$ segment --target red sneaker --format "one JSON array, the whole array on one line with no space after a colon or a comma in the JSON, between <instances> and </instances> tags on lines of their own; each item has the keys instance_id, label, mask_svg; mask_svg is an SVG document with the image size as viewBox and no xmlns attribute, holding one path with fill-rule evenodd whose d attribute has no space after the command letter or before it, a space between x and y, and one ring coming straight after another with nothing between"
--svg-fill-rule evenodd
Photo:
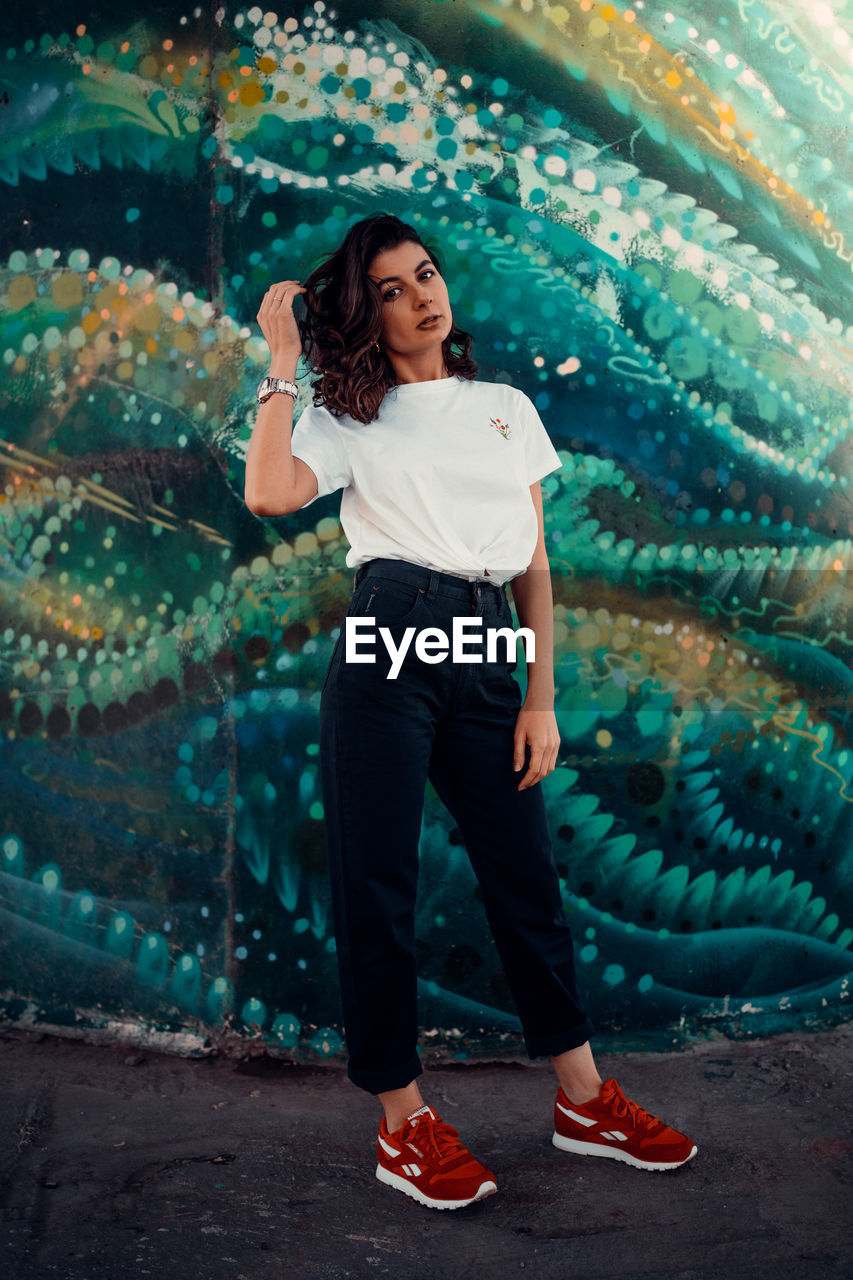
<instances>
[{"instance_id":1,"label":"red sneaker","mask_svg":"<svg viewBox=\"0 0 853 1280\"><path fill-rule=\"evenodd\" d=\"M602 1156L621 1160L639 1168L656 1171L676 1168L694 1156L698 1149L692 1141L625 1097L616 1080L611 1078L603 1083L597 1098L580 1105L571 1102L560 1086L555 1102L553 1144L562 1150L580 1154Z\"/></svg>"},{"instance_id":2,"label":"red sneaker","mask_svg":"<svg viewBox=\"0 0 853 1280\"><path fill-rule=\"evenodd\" d=\"M384 1114L381 1120L377 1142L378 1162L375 1175L380 1181L401 1191L427 1206L439 1209L456 1209L482 1199L498 1191L494 1174L477 1161L458 1139L458 1131L438 1117L427 1104L408 1118L402 1127L389 1133Z\"/></svg>"}]
</instances>

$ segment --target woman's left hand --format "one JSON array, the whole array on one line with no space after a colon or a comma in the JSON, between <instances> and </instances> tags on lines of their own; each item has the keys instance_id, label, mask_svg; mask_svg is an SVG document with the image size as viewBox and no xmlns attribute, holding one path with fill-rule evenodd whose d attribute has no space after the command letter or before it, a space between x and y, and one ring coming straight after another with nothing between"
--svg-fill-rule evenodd
<instances>
[{"instance_id":1,"label":"woman's left hand","mask_svg":"<svg viewBox=\"0 0 853 1280\"><path fill-rule=\"evenodd\" d=\"M517 790L521 790L534 785L554 770L560 746L560 737L553 709L532 709L522 705L517 716L514 735L514 751L513 766L517 771L524 767L526 745L530 746L530 761Z\"/></svg>"}]
</instances>

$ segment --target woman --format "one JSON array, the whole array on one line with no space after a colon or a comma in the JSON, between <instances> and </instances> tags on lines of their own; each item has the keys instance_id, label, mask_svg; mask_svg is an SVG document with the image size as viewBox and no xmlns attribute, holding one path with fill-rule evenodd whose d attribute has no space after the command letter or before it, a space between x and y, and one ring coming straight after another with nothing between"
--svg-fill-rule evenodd
<instances>
[{"instance_id":1,"label":"woman","mask_svg":"<svg viewBox=\"0 0 853 1280\"><path fill-rule=\"evenodd\" d=\"M427 777L455 819L481 887L484 907L522 1023L529 1058L548 1055L559 1079L552 1140L559 1149L616 1158L649 1169L675 1168L697 1152L692 1142L628 1100L613 1079L600 1080L588 1041L595 1030L577 998L573 949L552 854L540 781L555 768L560 742L553 706L553 605L539 480L562 465L532 404L517 388L477 380L469 335L455 326L439 259L411 226L384 213L355 223L338 249L306 280L275 283L265 296L257 317L271 350L271 377L286 381L262 403L246 461L246 504L260 517L287 514L342 486L341 523L351 545L346 564L356 569L353 596L326 674L320 706L320 747L327 845L350 1080L382 1101L376 1177L432 1208L457 1208L496 1191L495 1175L476 1160L420 1093L414 924L419 838ZM306 306L305 358L317 374L313 403L292 428L295 372L302 345L292 306L300 294ZM522 702L506 585L510 579L519 619L536 640ZM465 623L466 646L451 654L449 637ZM487 648L507 628L512 642Z\"/></svg>"}]
</instances>

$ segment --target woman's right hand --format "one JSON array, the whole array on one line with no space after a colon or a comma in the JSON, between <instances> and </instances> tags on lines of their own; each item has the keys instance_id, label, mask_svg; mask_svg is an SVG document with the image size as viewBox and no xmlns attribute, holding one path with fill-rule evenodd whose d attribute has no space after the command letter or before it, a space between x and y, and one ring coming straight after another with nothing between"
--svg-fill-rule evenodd
<instances>
[{"instance_id":1,"label":"woman's right hand","mask_svg":"<svg viewBox=\"0 0 853 1280\"><path fill-rule=\"evenodd\" d=\"M307 292L298 281L287 280L272 284L264 296L257 317L258 322L269 346L273 364L282 361L296 363L302 351L301 337L293 312L293 304L298 295Z\"/></svg>"}]
</instances>

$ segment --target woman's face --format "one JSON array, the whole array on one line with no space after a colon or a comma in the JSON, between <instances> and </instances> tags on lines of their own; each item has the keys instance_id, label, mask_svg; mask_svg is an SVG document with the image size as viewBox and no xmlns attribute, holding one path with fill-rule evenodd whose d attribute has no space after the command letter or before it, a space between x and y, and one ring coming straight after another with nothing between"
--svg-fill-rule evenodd
<instances>
[{"instance_id":1,"label":"woman's face","mask_svg":"<svg viewBox=\"0 0 853 1280\"><path fill-rule=\"evenodd\" d=\"M428 252L422 245L407 241L377 255L368 267L368 275L380 288L383 300L382 305L383 328L382 343L389 353L404 356L413 356L440 345L452 331L453 323L447 288Z\"/></svg>"}]
</instances>

